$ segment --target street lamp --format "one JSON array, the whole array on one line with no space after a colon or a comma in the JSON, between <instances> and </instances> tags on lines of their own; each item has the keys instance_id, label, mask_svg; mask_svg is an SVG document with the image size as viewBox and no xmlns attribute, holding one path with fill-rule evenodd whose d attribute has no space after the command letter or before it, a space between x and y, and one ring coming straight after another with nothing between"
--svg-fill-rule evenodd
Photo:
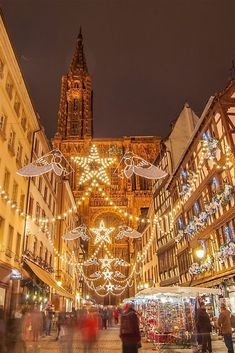
<instances>
[{"instance_id":1,"label":"street lamp","mask_svg":"<svg viewBox=\"0 0 235 353\"><path fill-rule=\"evenodd\" d=\"M206 253L205 241L203 241L205 240L201 241L200 246L196 248L195 253L195 254L197 257L197 258L201 260L205 255Z\"/></svg>"}]
</instances>

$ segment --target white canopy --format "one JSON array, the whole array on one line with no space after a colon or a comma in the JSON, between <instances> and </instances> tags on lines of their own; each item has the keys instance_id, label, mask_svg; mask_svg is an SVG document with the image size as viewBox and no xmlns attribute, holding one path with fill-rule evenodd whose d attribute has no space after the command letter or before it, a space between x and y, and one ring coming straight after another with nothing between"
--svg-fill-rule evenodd
<instances>
[{"instance_id":1,"label":"white canopy","mask_svg":"<svg viewBox=\"0 0 235 353\"><path fill-rule=\"evenodd\" d=\"M219 289L210 288L196 287L184 287L176 286L174 287L158 287L148 288L143 290L136 294L136 296L131 298L125 299L125 302L130 301L138 300L139 299L150 298L164 295L165 296L172 296L191 297L195 297L199 295L211 295L209 294L217 295L221 292L220 291Z\"/></svg>"}]
</instances>

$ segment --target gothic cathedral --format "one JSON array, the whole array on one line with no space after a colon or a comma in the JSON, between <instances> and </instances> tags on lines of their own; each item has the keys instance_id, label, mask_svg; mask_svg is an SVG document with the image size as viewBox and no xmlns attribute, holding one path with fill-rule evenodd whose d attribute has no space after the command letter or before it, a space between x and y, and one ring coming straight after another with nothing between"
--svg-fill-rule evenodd
<instances>
[{"instance_id":1,"label":"gothic cathedral","mask_svg":"<svg viewBox=\"0 0 235 353\"><path fill-rule=\"evenodd\" d=\"M89 228L98 228L103 220L105 227L115 228L111 234L112 241L107 243L106 250L116 258L122 258L131 264L134 259L134 249L138 246L137 242L126 238L119 240L115 239L120 225L125 224L138 230L141 225L141 218L145 215L150 205L152 185L150 181L135 175L129 179L120 177L117 168L125 152L129 151L153 163L159 151L160 138L156 136L133 136L118 138L94 138L93 133L93 107L91 81L86 62L83 45L83 38L80 30L75 51L67 75L62 76L60 104L59 108L57 132L53 140L54 148L60 149L71 165L74 171L70 174L69 179L78 208L78 224L84 224ZM89 259L98 247L91 240L88 247L83 246ZM93 164L87 166L84 173L83 166L89 156L94 156ZM104 303L115 303L115 297L104 298ZM131 288L127 288L122 296L127 297L133 293ZM103 161L107 161L105 169L99 170L99 161L102 165ZM105 255L103 250L97 256L101 257ZM125 270L127 275L131 268ZM102 300L97 298L98 303Z\"/></svg>"}]
</instances>

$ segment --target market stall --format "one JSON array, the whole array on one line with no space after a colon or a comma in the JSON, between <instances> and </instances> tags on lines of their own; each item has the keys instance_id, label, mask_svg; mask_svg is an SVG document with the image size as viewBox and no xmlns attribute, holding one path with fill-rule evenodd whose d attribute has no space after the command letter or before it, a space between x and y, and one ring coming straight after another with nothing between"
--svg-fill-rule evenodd
<instances>
[{"instance_id":1,"label":"market stall","mask_svg":"<svg viewBox=\"0 0 235 353\"><path fill-rule=\"evenodd\" d=\"M218 296L219 290L210 288L192 287L155 287L142 290L135 297L124 300L127 302L133 302L139 314L140 320L140 327L145 340L152 342L157 346L160 345L165 345L187 347L192 345L194 328L194 322L195 312L198 302L202 297L206 302L212 306L214 301L213 296Z\"/></svg>"}]
</instances>

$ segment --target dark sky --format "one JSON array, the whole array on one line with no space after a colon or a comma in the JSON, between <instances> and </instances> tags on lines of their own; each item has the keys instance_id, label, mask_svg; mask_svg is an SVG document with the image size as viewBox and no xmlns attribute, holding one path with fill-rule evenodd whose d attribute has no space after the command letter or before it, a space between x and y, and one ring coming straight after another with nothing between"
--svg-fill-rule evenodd
<instances>
[{"instance_id":1,"label":"dark sky","mask_svg":"<svg viewBox=\"0 0 235 353\"><path fill-rule=\"evenodd\" d=\"M200 114L208 98L227 84L232 60L235 56L235 0L23 0L0 0L0 5L3 11L10 35L16 51L35 106L50 137L54 134L56 127L61 75L66 73L76 44L76 39L80 25L82 26L88 67L93 80L94 100L94 124L96 137L106 137L128 135L167 135L171 121L177 117L185 101L189 103L196 113Z\"/></svg>"}]
</instances>

